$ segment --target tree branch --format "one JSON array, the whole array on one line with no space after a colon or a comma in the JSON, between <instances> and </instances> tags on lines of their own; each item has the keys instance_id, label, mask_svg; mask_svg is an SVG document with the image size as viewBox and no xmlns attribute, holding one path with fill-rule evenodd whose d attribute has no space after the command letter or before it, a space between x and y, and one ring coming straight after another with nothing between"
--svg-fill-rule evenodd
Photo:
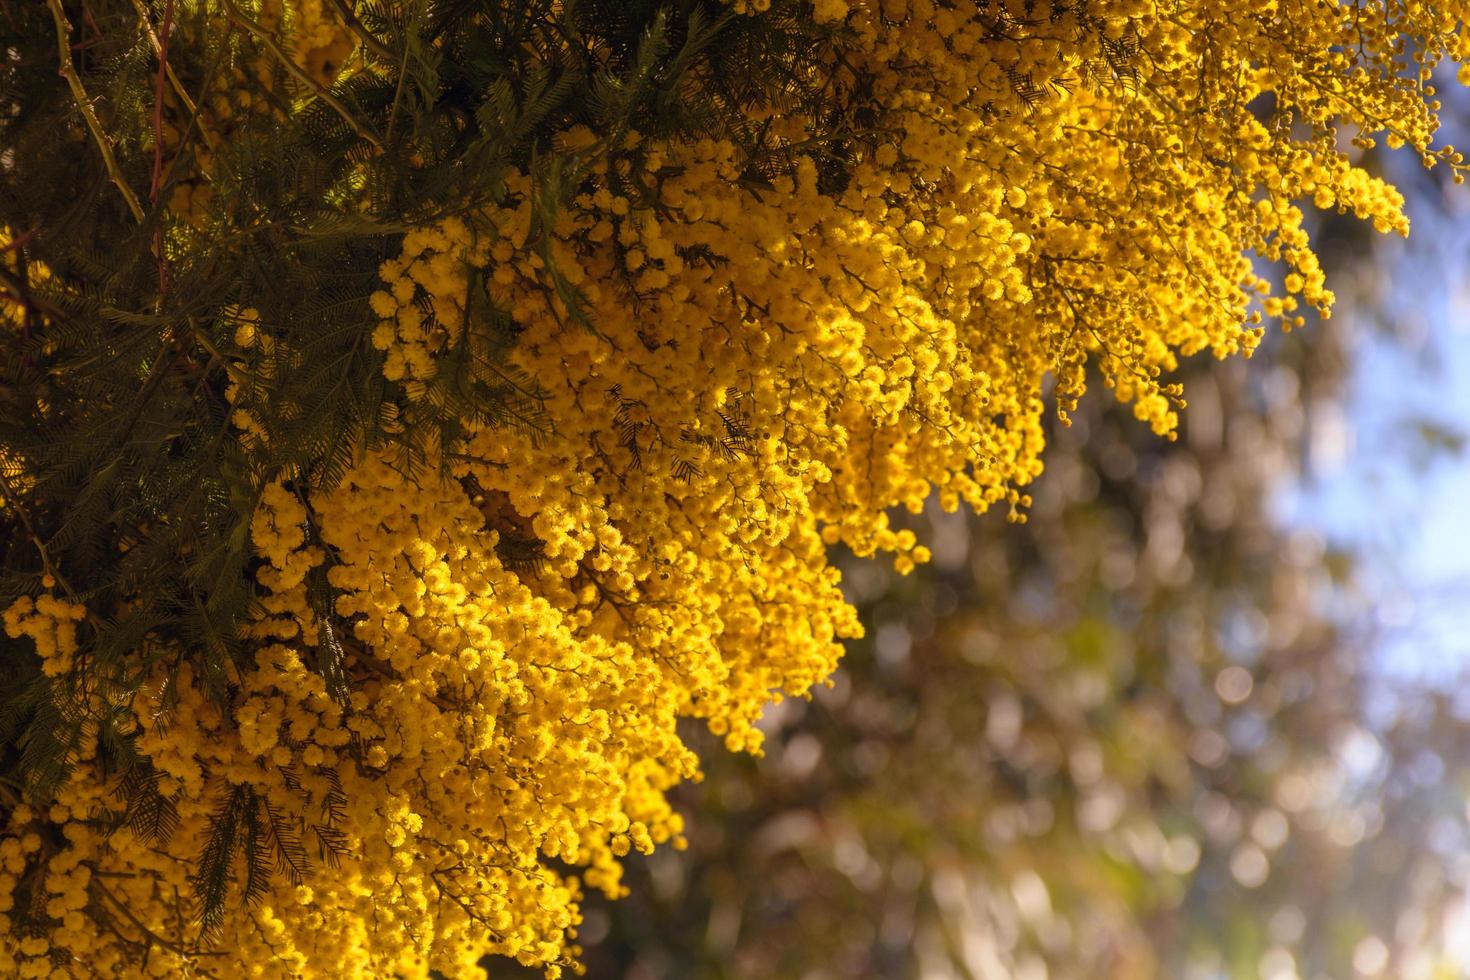
<instances>
[{"instance_id":1,"label":"tree branch","mask_svg":"<svg viewBox=\"0 0 1470 980\"><path fill-rule=\"evenodd\" d=\"M103 157L107 171L127 203L130 211L141 224L145 219L145 213L137 196L124 178L113 154L110 142L95 113L72 60L70 42L71 26L61 6L60 0L46 0L56 25L60 61L60 74L66 80L74 98Z\"/></svg>"}]
</instances>

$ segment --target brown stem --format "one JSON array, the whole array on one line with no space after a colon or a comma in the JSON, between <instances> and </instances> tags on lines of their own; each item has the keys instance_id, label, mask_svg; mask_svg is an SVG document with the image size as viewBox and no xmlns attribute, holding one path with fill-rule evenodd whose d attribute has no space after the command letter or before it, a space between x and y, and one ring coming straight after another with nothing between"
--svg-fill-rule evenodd
<instances>
[{"instance_id":1,"label":"brown stem","mask_svg":"<svg viewBox=\"0 0 1470 980\"><path fill-rule=\"evenodd\" d=\"M368 31L358 18L347 0L333 0L333 4L348 26L367 48L373 52L377 57L387 62L392 62L394 58L391 50Z\"/></svg>"},{"instance_id":2,"label":"brown stem","mask_svg":"<svg viewBox=\"0 0 1470 980\"><path fill-rule=\"evenodd\" d=\"M72 60L70 44L71 26L61 6L60 0L47 0L56 27L60 59L59 73L66 79L73 96L101 153L108 173L127 203L130 211L141 224L145 219L145 213L135 193L124 178L113 154L111 144L96 115Z\"/></svg>"}]
</instances>

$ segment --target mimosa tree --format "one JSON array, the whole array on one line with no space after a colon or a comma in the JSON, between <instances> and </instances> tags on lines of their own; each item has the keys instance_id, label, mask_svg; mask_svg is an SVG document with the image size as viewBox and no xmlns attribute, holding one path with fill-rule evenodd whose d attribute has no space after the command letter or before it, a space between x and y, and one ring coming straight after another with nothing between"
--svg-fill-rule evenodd
<instances>
[{"instance_id":1,"label":"mimosa tree","mask_svg":"<svg viewBox=\"0 0 1470 980\"><path fill-rule=\"evenodd\" d=\"M1168 377L1181 355L1249 352L1265 326L1332 303L1303 227L1303 204L1353 213L1383 231L1407 231L1397 192L1354 164L1354 148L1381 139L1460 172L1460 154L1433 146L1435 66L1467 57L1462 2L1087 2L472 0L49 0L6 6L0 21L0 211L4 354L0 362L5 673L0 678L0 972L20 976L474 976L488 953L557 973L574 962L581 890L620 891L620 856L681 839L665 790L698 772L675 723L700 718L734 750L758 751L762 707L821 684L860 625L826 556L836 544L913 568L926 546L888 523L892 507L1004 507L1019 518L1041 464L1044 378L1064 419L1082 393L1088 365L1161 436L1171 435L1183 397Z\"/></svg>"}]
</instances>

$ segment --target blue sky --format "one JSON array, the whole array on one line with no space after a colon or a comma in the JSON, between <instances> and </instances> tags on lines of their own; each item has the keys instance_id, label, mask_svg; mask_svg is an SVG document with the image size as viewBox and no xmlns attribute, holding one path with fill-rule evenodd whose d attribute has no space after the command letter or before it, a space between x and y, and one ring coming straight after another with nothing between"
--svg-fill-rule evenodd
<instances>
[{"instance_id":1,"label":"blue sky","mask_svg":"<svg viewBox=\"0 0 1470 980\"><path fill-rule=\"evenodd\" d=\"M1470 436L1470 183L1456 187L1415 172L1417 161L1400 156L1390 162L1390 174L1406 193L1413 230L1409 241L1383 243L1374 262L1384 280L1376 310L1339 303L1353 366L1343 413L1317 418L1303 482L1282 495L1282 516L1360 554L1358 567L1371 587L1371 602L1357 613L1379 632L1377 666L1387 676L1445 683L1470 670L1470 452L1435 451L1421 435L1423 423ZM1470 144L1464 121L1447 141ZM1337 284L1344 293L1354 293L1353 283Z\"/></svg>"}]
</instances>

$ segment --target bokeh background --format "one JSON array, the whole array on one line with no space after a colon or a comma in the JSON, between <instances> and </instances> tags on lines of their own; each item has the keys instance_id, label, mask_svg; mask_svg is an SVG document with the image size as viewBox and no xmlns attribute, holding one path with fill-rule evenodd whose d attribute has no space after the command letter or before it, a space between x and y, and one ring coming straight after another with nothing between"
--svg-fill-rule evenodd
<instances>
[{"instance_id":1,"label":"bokeh background","mask_svg":"<svg viewBox=\"0 0 1470 980\"><path fill-rule=\"evenodd\" d=\"M1268 340L1253 360L1186 364L1187 409L1178 442L1159 441L1101 391L1081 406L1070 429L1057 427L1027 525L934 510L912 520L935 560L908 578L860 560L845 563L845 582L868 627L827 691L768 711L765 758L733 757L694 728L708 778L682 791L691 847L634 861L625 900L589 903L582 935L590 977L659 978L1227 978L1470 977L1470 457L1470 190L1387 152L1368 161L1404 189L1415 230L1409 243L1379 239L1347 217L1322 215L1315 233L1339 299L1334 318ZM1447 84L1446 141L1470 145L1470 105Z\"/></svg>"}]
</instances>

